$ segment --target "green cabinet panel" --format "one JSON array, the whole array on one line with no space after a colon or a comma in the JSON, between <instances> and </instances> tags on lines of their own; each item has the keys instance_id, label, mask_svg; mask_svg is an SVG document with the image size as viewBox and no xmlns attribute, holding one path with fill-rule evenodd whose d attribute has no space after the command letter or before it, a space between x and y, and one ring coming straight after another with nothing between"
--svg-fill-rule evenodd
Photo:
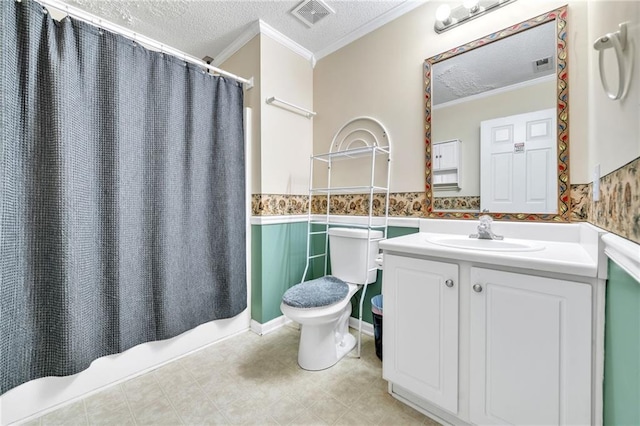
<instances>
[{"instance_id":1,"label":"green cabinet panel","mask_svg":"<svg viewBox=\"0 0 640 426\"><path fill-rule=\"evenodd\" d=\"M609 275L606 293L604 394L604 425L617 426L634 425L640 425L640 284L615 263L609 260Z\"/></svg>"}]
</instances>

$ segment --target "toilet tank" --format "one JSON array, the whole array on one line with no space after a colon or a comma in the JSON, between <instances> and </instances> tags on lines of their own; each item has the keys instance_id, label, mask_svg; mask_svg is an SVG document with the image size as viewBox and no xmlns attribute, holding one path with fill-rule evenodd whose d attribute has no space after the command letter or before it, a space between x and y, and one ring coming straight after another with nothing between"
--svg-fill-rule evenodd
<instances>
[{"instance_id":1,"label":"toilet tank","mask_svg":"<svg viewBox=\"0 0 640 426\"><path fill-rule=\"evenodd\" d=\"M368 269L376 268L375 260L378 254L378 241L369 241L368 236L372 239L379 239L383 237L382 231L353 228L338 228L334 227L329 229L331 273L344 281L355 284L365 284L363 281L367 273L366 284L376 282L377 269L367 272ZM369 256L367 260L367 244L370 244Z\"/></svg>"}]
</instances>

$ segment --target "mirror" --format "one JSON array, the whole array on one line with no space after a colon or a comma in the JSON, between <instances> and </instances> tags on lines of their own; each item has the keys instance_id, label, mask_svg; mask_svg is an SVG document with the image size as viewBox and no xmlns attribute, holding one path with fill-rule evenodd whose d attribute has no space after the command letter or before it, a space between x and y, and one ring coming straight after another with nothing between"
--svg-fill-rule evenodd
<instances>
[{"instance_id":1,"label":"mirror","mask_svg":"<svg viewBox=\"0 0 640 426\"><path fill-rule=\"evenodd\" d=\"M425 90L426 194L427 203L426 217L459 218L477 218L480 211L488 207L489 212L495 219L569 222L570 206L568 156L568 78L566 66L566 7L562 7L529 20L427 59L424 64ZM529 168L539 174L532 181L523 185L522 193L530 194L536 190L535 182L547 182L543 189L536 189L554 198L544 206L524 204L514 208L505 204L489 204L492 200L485 189L481 190L479 182L486 188L492 174L499 177L496 182L520 182L518 178L505 179L504 167L497 167L485 149L481 151L481 139L487 140L486 135L509 135L499 127L490 126L504 123L504 118L519 118L533 112L536 125L525 127L526 139L509 139L510 158L536 165ZM544 133L549 133L545 154L529 155L536 152L529 136L538 137ZM543 120L539 114L545 110L548 116ZM522 65L510 61L520 57ZM530 162L538 158L547 158L542 162ZM494 166L481 168L481 162ZM510 45L517 48L507 54ZM515 170L524 168L516 165Z\"/></svg>"}]
</instances>

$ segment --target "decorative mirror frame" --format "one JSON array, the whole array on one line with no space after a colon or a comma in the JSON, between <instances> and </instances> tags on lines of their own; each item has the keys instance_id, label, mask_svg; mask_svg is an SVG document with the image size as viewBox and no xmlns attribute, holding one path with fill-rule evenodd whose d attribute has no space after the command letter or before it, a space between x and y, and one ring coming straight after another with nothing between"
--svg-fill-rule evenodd
<instances>
[{"instance_id":1,"label":"decorative mirror frame","mask_svg":"<svg viewBox=\"0 0 640 426\"><path fill-rule=\"evenodd\" d=\"M554 10L437 55L425 60L424 65L425 93L425 126L426 168L425 172L426 184L426 216L432 218L469 219L476 219L481 212L461 212L433 211L432 161L431 146L431 75L433 65L439 62L526 30L551 21L556 21L556 42L557 108L558 212L553 214L509 213L488 213L495 219L531 221L562 222L570 222L570 216L569 149L568 114L568 78L566 41L567 33L567 5Z\"/></svg>"}]
</instances>

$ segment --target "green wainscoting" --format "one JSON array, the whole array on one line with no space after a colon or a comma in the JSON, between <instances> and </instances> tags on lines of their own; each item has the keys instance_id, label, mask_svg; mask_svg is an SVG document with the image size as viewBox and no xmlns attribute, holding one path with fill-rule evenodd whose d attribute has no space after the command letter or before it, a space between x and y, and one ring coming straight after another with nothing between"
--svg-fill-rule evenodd
<instances>
[{"instance_id":1,"label":"green wainscoting","mask_svg":"<svg viewBox=\"0 0 640 426\"><path fill-rule=\"evenodd\" d=\"M289 223L258 225L251 225L252 240L251 255L252 281L251 319L263 324L281 316L280 305L282 296L287 289L300 282L305 267L307 228L306 221ZM364 306L363 319L367 322L372 323L370 299L381 292L381 272L379 272L376 283L369 285ZM323 275L324 271L323 260L319 258L312 263L306 279L316 278ZM388 234L389 238L418 232L418 228L388 227ZM312 251L318 253L324 251L324 236L315 236L312 246ZM352 316L358 318L360 291L352 301L353 311Z\"/></svg>"},{"instance_id":2,"label":"green wainscoting","mask_svg":"<svg viewBox=\"0 0 640 426\"><path fill-rule=\"evenodd\" d=\"M363 321L372 324L373 322L373 318L371 310L371 299L373 296L381 294L382 276L382 271L378 271L376 282L367 287L363 309ZM400 227L390 227L388 229L388 238L392 238L419 232L418 228ZM361 289L352 300L352 317L357 318L359 317L359 303L362 292ZM384 304L383 306L383 312L384 310Z\"/></svg>"},{"instance_id":3,"label":"green wainscoting","mask_svg":"<svg viewBox=\"0 0 640 426\"><path fill-rule=\"evenodd\" d=\"M280 305L282 296L287 289L301 281L305 266L307 229L306 222L260 225L252 225L252 247L251 258L252 276L251 315L252 319L260 323L265 323L281 316Z\"/></svg>"},{"instance_id":4,"label":"green wainscoting","mask_svg":"<svg viewBox=\"0 0 640 426\"><path fill-rule=\"evenodd\" d=\"M604 394L604 425L613 426L632 426L640 425L640 284L615 263L609 260L609 275L606 293Z\"/></svg>"}]
</instances>

